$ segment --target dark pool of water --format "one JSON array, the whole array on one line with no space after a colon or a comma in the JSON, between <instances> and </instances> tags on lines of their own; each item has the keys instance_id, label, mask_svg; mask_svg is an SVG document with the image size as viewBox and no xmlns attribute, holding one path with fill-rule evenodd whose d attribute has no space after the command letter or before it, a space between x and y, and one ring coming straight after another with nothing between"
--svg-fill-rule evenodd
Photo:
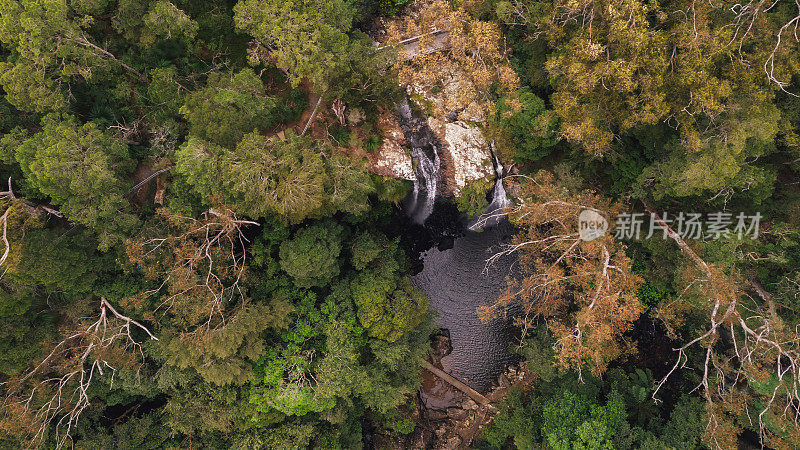
<instances>
[{"instance_id":1,"label":"dark pool of water","mask_svg":"<svg viewBox=\"0 0 800 450\"><path fill-rule=\"evenodd\" d=\"M511 256L502 258L486 271L485 263L501 243L509 239L513 230L507 221L482 232L463 231L462 235L449 242L452 248L433 247L422 253L423 269L411 281L428 296L431 309L438 314L436 321L440 327L449 330L453 352L442 359L443 369L479 391L487 391L514 357L509 351L509 344L513 342L514 328L507 320L497 319L485 324L480 320L476 312L477 306L494 303L506 285L506 277L514 275L515 258Z\"/></svg>"}]
</instances>

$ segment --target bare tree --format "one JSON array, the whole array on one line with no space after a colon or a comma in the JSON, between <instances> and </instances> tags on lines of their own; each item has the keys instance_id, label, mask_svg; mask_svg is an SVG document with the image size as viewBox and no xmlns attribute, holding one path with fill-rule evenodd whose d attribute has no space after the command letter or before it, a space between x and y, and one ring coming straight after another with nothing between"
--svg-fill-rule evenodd
<instances>
[{"instance_id":1,"label":"bare tree","mask_svg":"<svg viewBox=\"0 0 800 450\"><path fill-rule=\"evenodd\" d=\"M165 293L153 312L180 314L187 320L187 324L195 323L195 318L205 317L194 331L209 330L226 322L226 306L237 294L244 302L244 295L239 284L246 270L246 256L245 247L247 240L242 230L245 225L260 225L256 222L238 219L231 210L223 208L211 208L199 219L170 214L164 208L158 212L171 229L163 237L149 237L139 240L128 240L127 247L129 258L142 268L147 278L161 280L159 287L141 294L138 301ZM188 303L174 309L176 302Z\"/></svg>"},{"instance_id":2,"label":"bare tree","mask_svg":"<svg viewBox=\"0 0 800 450\"><path fill-rule=\"evenodd\" d=\"M64 337L40 363L19 378L3 384L9 392L2 404L7 419L18 421L17 425L26 431L32 445L41 444L47 436L50 426L54 427L56 448L60 448L70 441L72 432L81 414L92 403L88 391L98 378L106 376L113 388L115 373L121 368L140 370L144 360L144 355L140 341L134 335L137 329L148 340L159 340L143 324L119 312L104 297L99 300L99 310L96 320ZM28 394L19 394L26 389Z\"/></svg>"},{"instance_id":3,"label":"bare tree","mask_svg":"<svg viewBox=\"0 0 800 450\"><path fill-rule=\"evenodd\" d=\"M625 254L623 246L611 236L605 235L593 240L585 240L580 237L578 217L585 209L602 215L611 214L620 208L590 191L572 193L558 185L551 174L541 171L534 179L525 179L520 202L507 210L510 219L520 230L512 240L487 260L487 269L502 256L516 255L519 261L520 277L511 280L507 290L494 305L480 308L479 315L486 320L500 314L513 302L522 306L521 314L515 319L525 335L532 328L545 321L556 339L557 358L560 367L576 369L580 375L587 364L595 374L603 372L611 361L630 347L624 335L641 313L641 306L635 294L642 280L631 272L631 261Z\"/></svg>"},{"instance_id":4,"label":"bare tree","mask_svg":"<svg viewBox=\"0 0 800 450\"><path fill-rule=\"evenodd\" d=\"M332 103L331 108L334 113L339 121L340 125L345 126L345 118L344 114L345 108L345 104L342 100L338 99Z\"/></svg>"},{"instance_id":5,"label":"bare tree","mask_svg":"<svg viewBox=\"0 0 800 450\"><path fill-rule=\"evenodd\" d=\"M747 383L768 379L774 380L774 386L768 395L759 395L762 405L755 418L762 445L768 444L769 432L766 418L782 420L796 428L800 419L800 336L796 330L789 329L779 317L771 295L756 281L750 281L749 287L761 301L757 301L739 287L734 279L715 266L704 261L649 205L647 210L656 222L679 247L697 269L697 276L690 282L682 295L691 289L697 290L701 298L708 298L708 324L704 332L675 350L679 354L669 372L659 381L653 394L654 399L667 381L677 370L689 367L688 349L695 347L702 354L701 377L698 387L707 402L707 417L706 440L718 448L728 446L720 440L727 427L723 415L730 402L742 402L742 396L757 395L753 392L745 392ZM749 420L755 420L750 411L745 411Z\"/></svg>"}]
</instances>

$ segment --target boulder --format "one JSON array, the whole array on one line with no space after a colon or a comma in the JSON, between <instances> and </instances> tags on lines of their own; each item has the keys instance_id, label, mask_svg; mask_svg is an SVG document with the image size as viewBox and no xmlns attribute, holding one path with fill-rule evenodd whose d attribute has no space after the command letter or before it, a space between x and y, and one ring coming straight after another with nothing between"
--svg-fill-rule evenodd
<instances>
[{"instance_id":1,"label":"boulder","mask_svg":"<svg viewBox=\"0 0 800 450\"><path fill-rule=\"evenodd\" d=\"M494 171L488 143L479 128L470 125L463 121L445 122L429 117L428 122L430 127L439 135L444 148L439 151L447 151L451 157L447 159L452 161L453 192L457 197L463 188L473 181L494 176Z\"/></svg>"},{"instance_id":2,"label":"boulder","mask_svg":"<svg viewBox=\"0 0 800 450\"><path fill-rule=\"evenodd\" d=\"M413 167L412 159L410 153L406 151L405 138L396 117L389 111L384 111L379 118L378 125L383 135L383 140L381 146L374 152L369 155L370 163L370 170L375 173L386 176L413 181L416 177Z\"/></svg>"}]
</instances>

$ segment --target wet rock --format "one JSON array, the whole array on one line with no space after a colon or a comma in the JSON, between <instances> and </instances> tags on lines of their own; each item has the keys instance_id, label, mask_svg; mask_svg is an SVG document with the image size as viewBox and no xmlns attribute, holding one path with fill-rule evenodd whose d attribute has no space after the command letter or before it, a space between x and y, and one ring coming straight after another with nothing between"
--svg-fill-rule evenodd
<instances>
[{"instance_id":1,"label":"wet rock","mask_svg":"<svg viewBox=\"0 0 800 450\"><path fill-rule=\"evenodd\" d=\"M432 352L431 356L432 362L435 365L440 362L442 357L449 355L453 350L449 336L442 334L437 334L431 338L431 344Z\"/></svg>"},{"instance_id":2,"label":"wet rock","mask_svg":"<svg viewBox=\"0 0 800 450\"><path fill-rule=\"evenodd\" d=\"M447 414L451 419L458 420L463 420L467 418L469 414L467 410L460 408L454 407L447 409Z\"/></svg>"}]
</instances>

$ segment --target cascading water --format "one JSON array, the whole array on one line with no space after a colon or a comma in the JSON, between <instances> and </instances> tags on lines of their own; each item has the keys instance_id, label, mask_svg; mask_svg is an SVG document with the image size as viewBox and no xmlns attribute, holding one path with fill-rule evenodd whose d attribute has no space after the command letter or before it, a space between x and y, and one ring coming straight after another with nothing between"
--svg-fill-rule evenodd
<instances>
[{"instance_id":1,"label":"cascading water","mask_svg":"<svg viewBox=\"0 0 800 450\"><path fill-rule=\"evenodd\" d=\"M504 171L504 167L497 157L494 152L494 141L492 141L490 148L492 156L494 160L494 168L496 180L492 192L492 198L485 211L468 226L469 229L474 231L485 228L496 226L505 216L504 209L510 205L503 183Z\"/></svg>"},{"instance_id":2,"label":"cascading water","mask_svg":"<svg viewBox=\"0 0 800 450\"><path fill-rule=\"evenodd\" d=\"M411 200L413 207L407 210L415 223L423 224L433 211L436 195L440 164L439 158L434 145L433 147L434 157L433 161L429 158L421 148L414 148L412 152L412 160L416 163L415 172L417 177L414 181L413 197Z\"/></svg>"},{"instance_id":3,"label":"cascading water","mask_svg":"<svg viewBox=\"0 0 800 450\"><path fill-rule=\"evenodd\" d=\"M432 212L436 198L439 176L440 162L436 144L437 140L433 132L429 127L425 119L414 115L407 98L405 99L398 109L399 121L407 144L412 150L412 160L414 164L416 177L412 192L406 203L406 212L416 224L423 224Z\"/></svg>"},{"instance_id":4,"label":"cascading water","mask_svg":"<svg viewBox=\"0 0 800 450\"><path fill-rule=\"evenodd\" d=\"M484 324L475 311L479 306L493 303L506 287L506 276L514 276L513 264L516 258L510 256L500 258L490 270L485 270L485 262L495 247L510 238L510 227L502 218L502 208L508 205L502 180L503 168L498 159L494 157L496 181L491 202L481 217L488 218L480 227L487 230L480 233L468 229L470 224L459 221L457 213L451 216L444 213L449 207L443 203L436 204L437 189L440 184L440 162L438 152L438 140L422 114L415 114L406 98L398 108L398 119L413 160L416 177L413 188L405 204L405 212L414 225L408 228L408 236L424 237L421 270L411 281L427 295L431 308L437 312L437 323L444 329L449 330L453 352L440 360L444 369L476 389L483 391L488 390L498 375L514 357L507 351L512 329L507 321L499 319ZM449 228L441 223L441 218L450 218L458 233L452 236L449 245L442 245L444 234Z\"/></svg>"}]
</instances>

